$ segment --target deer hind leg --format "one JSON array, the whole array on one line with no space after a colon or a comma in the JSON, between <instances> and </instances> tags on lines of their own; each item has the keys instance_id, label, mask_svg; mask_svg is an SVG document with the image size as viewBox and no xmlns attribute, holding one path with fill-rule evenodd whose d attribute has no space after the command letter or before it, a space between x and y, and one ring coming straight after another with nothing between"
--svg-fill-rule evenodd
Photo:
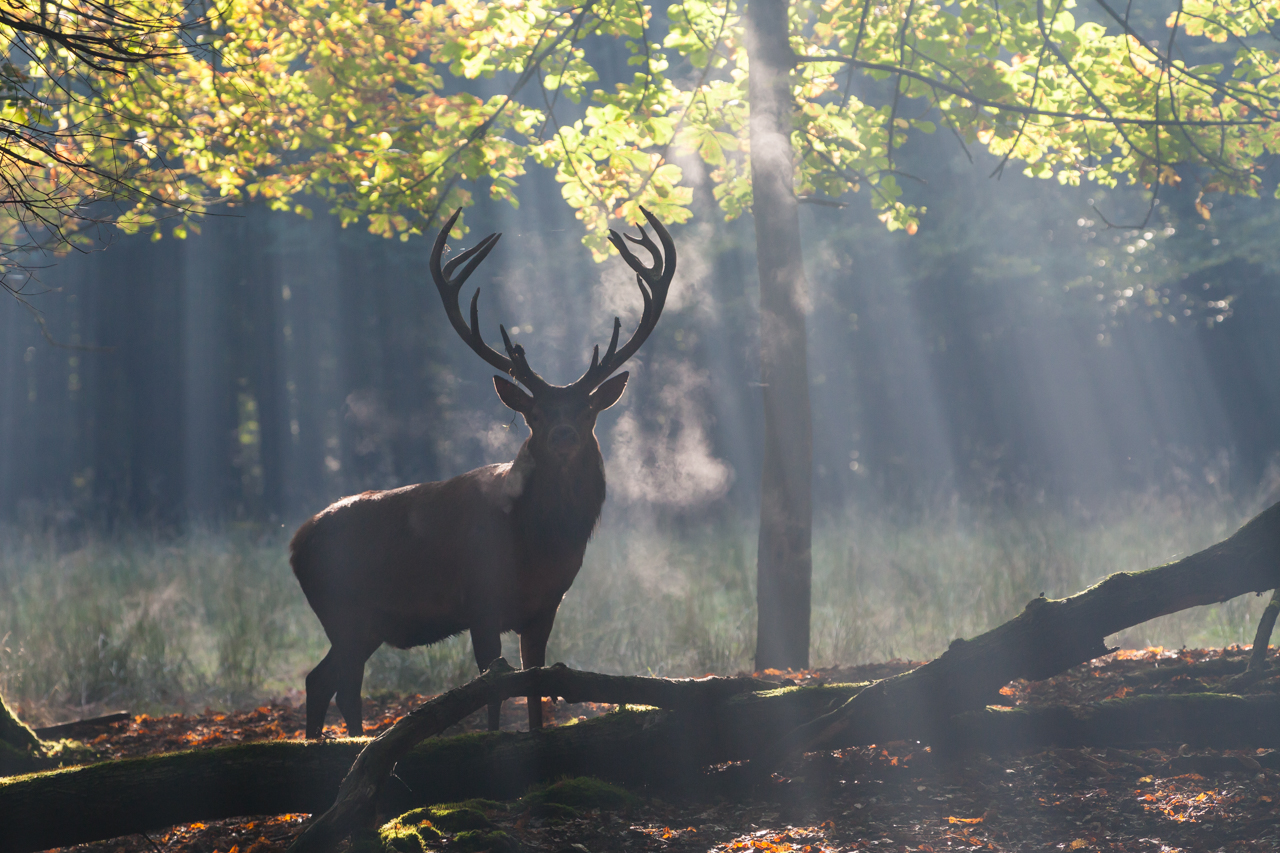
<instances>
[{"instance_id":1,"label":"deer hind leg","mask_svg":"<svg viewBox=\"0 0 1280 853\"><path fill-rule=\"evenodd\" d=\"M321 736L328 707L338 687L337 656L335 648L331 647L327 655L307 676L305 681L306 691L306 738L315 740Z\"/></svg>"},{"instance_id":2,"label":"deer hind leg","mask_svg":"<svg viewBox=\"0 0 1280 853\"><path fill-rule=\"evenodd\" d=\"M371 645L367 644L347 650L336 660L336 702L346 724L348 737L358 737L363 735L361 692L365 663L382 642L378 642Z\"/></svg>"},{"instance_id":3,"label":"deer hind leg","mask_svg":"<svg viewBox=\"0 0 1280 853\"><path fill-rule=\"evenodd\" d=\"M470 631L476 662L481 673L487 670L490 664L501 655L501 633L495 629L474 628ZM501 701L488 704L488 731L497 731L500 726Z\"/></svg>"},{"instance_id":4,"label":"deer hind leg","mask_svg":"<svg viewBox=\"0 0 1280 853\"><path fill-rule=\"evenodd\" d=\"M552 608L537 615L520 635L521 669L545 666L546 648L553 624L557 608ZM541 695L532 695L527 697L529 726L530 732L543 727L542 699Z\"/></svg>"}]
</instances>

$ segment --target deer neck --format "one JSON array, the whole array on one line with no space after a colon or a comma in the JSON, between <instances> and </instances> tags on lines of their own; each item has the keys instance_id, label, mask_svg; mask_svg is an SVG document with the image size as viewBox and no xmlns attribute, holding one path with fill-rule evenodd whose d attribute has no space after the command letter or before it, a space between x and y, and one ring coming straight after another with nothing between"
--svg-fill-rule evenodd
<instances>
[{"instance_id":1,"label":"deer neck","mask_svg":"<svg viewBox=\"0 0 1280 853\"><path fill-rule=\"evenodd\" d=\"M605 496L605 481L603 461L596 441L566 463L536 460L526 440L512 466L512 471L521 481L520 494L514 497L512 515L521 538L527 546L559 552L566 550L579 551L584 548L598 520Z\"/></svg>"}]
</instances>

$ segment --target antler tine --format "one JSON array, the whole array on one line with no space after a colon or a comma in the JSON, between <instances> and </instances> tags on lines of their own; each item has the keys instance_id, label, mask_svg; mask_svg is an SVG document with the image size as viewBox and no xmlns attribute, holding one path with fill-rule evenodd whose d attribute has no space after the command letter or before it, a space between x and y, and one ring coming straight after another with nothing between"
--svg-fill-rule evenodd
<instances>
[{"instance_id":1,"label":"antler tine","mask_svg":"<svg viewBox=\"0 0 1280 853\"><path fill-rule=\"evenodd\" d=\"M439 233L434 243L429 262L430 272L443 301L446 314L455 331L474 352L490 365L503 372L514 376L514 363L484 343L478 329L478 288L471 301L469 326L463 318L458 300L461 287L496 244L502 234L491 234L474 247L461 253L446 266L441 263L447 240L461 212L461 208L453 214ZM451 277L454 269L470 260L456 279Z\"/></svg>"},{"instance_id":2,"label":"antler tine","mask_svg":"<svg viewBox=\"0 0 1280 853\"><path fill-rule=\"evenodd\" d=\"M605 356L604 361L607 363L615 356L619 339L621 324L620 319L615 316L614 326L610 343ZM646 298L646 307L649 302ZM598 354L598 345L595 350ZM593 356L593 362L595 361Z\"/></svg>"},{"instance_id":3,"label":"antler tine","mask_svg":"<svg viewBox=\"0 0 1280 853\"><path fill-rule=\"evenodd\" d=\"M469 315L470 321L468 333L469 335L469 341L481 341L481 336L479 331L478 314L478 300L480 293L480 288L477 288L471 300L469 308Z\"/></svg>"},{"instance_id":4,"label":"antler tine","mask_svg":"<svg viewBox=\"0 0 1280 853\"><path fill-rule=\"evenodd\" d=\"M641 225L639 238L610 231L609 238L622 257L636 273L637 284L644 302L641 319L634 334L621 349L617 348L621 324L616 316L610 345L603 359L597 361L598 345L593 352L592 362L586 373L573 385L594 388L615 371L637 351L652 331L660 317L676 266L676 254L674 242L659 220L648 210L640 208L661 241L661 252ZM627 247L623 237L649 250L654 260L652 267L646 267Z\"/></svg>"},{"instance_id":5,"label":"antler tine","mask_svg":"<svg viewBox=\"0 0 1280 853\"><path fill-rule=\"evenodd\" d=\"M551 386L531 369L528 363L525 349L519 344L513 344L504 326L500 325L500 332L507 352L513 365L511 375L532 391L536 391Z\"/></svg>"},{"instance_id":6,"label":"antler tine","mask_svg":"<svg viewBox=\"0 0 1280 853\"><path fill-rule=\"evenodd\" d=\"M638 274L644 276L651 275L659 267L656 259L653 267L645 267L627 246L624 237L638 243L643 244L642 240L626 235L619 234L611 229L609 235L609 240L618 251L623 260Z\"/></svg>"},{"instance_id":7,"label":"antler tine","mask_svg":"<svg viewBox=\"0 0 1280 853\"><path fill-rule=\"evenodd\" d=\"M659 270L662 261L662 257L657 247L649 237L642 225L640 229L641 237L637 238L627 234L621 235L627 240L648 250L653 262L651 266L644 268L629 250L625 252L624 259L639 273L650 275Z\"/></svg>"},{"instance_id":8,"label":"antler tine","mask_svg":"<svg viewBox=\"0 0 1280 853\"><path fill-rule=\"evenodd\" d=\"M446 264L443 269L444 276L459 289L465 282L496 244L501 236L500 232L489 235L475 246L460 253ZM474 258L456 279L452 278L454 270L473 256Z\"/></svg>"},{"instance_id":9,"label":"antler tine","mask_svg":"<svg viewBox=\"0 0 1280 853\"><path fill-rule=\"evenodd\" d=\"M437 235L430 255L429 266L433 279L439 288L442 283L449 283L442 270L441 260L448 238L457 219L461 212L459 208L450 218Z\"/></svg>"}]
</instances>

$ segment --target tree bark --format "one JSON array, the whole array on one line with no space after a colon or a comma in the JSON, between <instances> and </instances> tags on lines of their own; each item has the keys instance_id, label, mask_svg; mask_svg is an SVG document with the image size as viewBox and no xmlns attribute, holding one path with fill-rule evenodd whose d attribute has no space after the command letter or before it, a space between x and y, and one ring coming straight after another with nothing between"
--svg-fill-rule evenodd
<instances>
[{"instance_id":1,"label":"tree bark","mask_svg":"<svg viewBox=\"0 0 1280 853\"><path fill-rule=\"evenodd\" d=\"M20 721L0 695L0 776L17 773L29 772L46 765L47 752L44 745L32 729Z\"/></svg>"},{"instance_id":2,"label":"tree bark","mask_svg":"<svg viewBox=\"0 0 1280 853\"><path fill-rule=\"evenodd\" d=\"M1252 672L1260 672L1266 668L1266 657L1271 637L1277 618L1280 613L1280 589L1275 590L1260 619L1255 635L1248 670Z\"/></svg>"},{"instance_id":3,"label":"tree bark","mask_svg":"<svg viewBox=\"0 0 1280 853\"><path fill-rule=\"evenodd\" d=\"M15 774L26 774L50 765L49 750L32 729L15 715L8 702L0 694L0 776L7 776Z\"/></svg>"},{"instance_id":4,"label":"tree bark","mask_svg":"<svg viewBox=\"0 0 1280 853\"><path fill-rule=\"evenodd\" d=\"M1280 696L1268 695L1246 697L1211 693L1167 695L1146 695L1106 701L1082 706L1056 706L1028 709L987 708L957 716L949 722L945 744L947 751L972 750L994 753L1050 747L1103 747L1136 748L1172 744L1228 749L1271 747L1280 746Z\"/></svg>"},{"instance_id":5,"label":"tree bark","mask_svg":"<svg viewBox=\"0 0 1280 853\"><path fill-rule=\"evenodd\" d=\"M1225 691L1239 691L1267 677L1272 672L1267 668L1266 660L1270 639L1277 617L1280 613L1280 589L1276 589L1261 615L1246 668L1223 686Z\"/></svg>"},{"instance_id":6,"label":"tree bark","mask_svg":"<svg viewBox=\"0 0 1280 853\"><path fill-rule=\"evenodd\" d=\"M35 735L42 740L64 738L81 737L116 723L127 722L132 718L132 714L126 710L105 715L101 715L33 729Z\"/></svg>"},{"instance_id":7,"label":"tree bark","mask_svg":"<svg viewBox=\"0 0 1280 853\"><path fill-rule=\"evenodd\" d=\"M804 269L794 176L790 74L795 64L788 37L788 0L750 0L745 11L746 39L750 65L750 159L761 307L760 352L765 434L764 438L758 559L758 627L755 663L758 670L773 668L808 668L811 592L812 460L812 432L808 374L806 318L809 288Z\"/></svg>"},{"instance_id":8,"label":"tree bark","mask_svg":"<svg viewBox=\"0 0 1280 853\"><path fill-rule=\"evenodd\" d=\"M22 749L32 749L39 750L42 746L39 739L31 728L21 722L0 695L0 741L11 746Z\"/></svg>"}]
</instances>

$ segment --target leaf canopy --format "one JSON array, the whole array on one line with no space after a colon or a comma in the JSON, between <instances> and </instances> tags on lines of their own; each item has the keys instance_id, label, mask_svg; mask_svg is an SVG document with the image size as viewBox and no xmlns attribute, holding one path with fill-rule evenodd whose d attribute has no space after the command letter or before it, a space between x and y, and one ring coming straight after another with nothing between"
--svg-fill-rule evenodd
<instances>
[{"instance_id":1,"label":"leaf canopy","mask_svg":"<svg viewBox=\"0 0 1280 853\"><path fill-rule=\"evenodd\" d=\"M608 254L607 229L611 219L637 220L641 203L669 223L688 220L695 184L708 179L727 218L750 210L748 67L739 2L687 0L669 5L661 23L643 3L599 0L562 4L533 0L362 3L349 0L232 0L210 12L196 48L167 53L162 62L97 68L63 47L50 46L60 63L39 81L46 98L35 114L19 100L5 100L0 120L69 130L59 141L72 159L100 172L153 176L120 221L125 228L151 227L167 203L195 215L213 198L264 198L277 208L309 214L307 196L318 200L348 224L364 221L373 232L404 239L438 225L441 212L468 205L477 186L511 203L530 162L552 169L597 258ZM1279 144L1280 44L1271 32L1280 20L1280 0L1185 0L1112 7L1107 0L963 0L945 5L908 0L798 0L792 4L795 189L801 200L838 206L863 189L888 228L914 231L923 209L904 202L897 153L911 132L952 132L963 145L980 145L1034 176L1070 183L1141 184L1153 192L1194 175L1206 191L1257 195L1264 186L1262 169ZM604 50L626 51L630 79L605 84L592 60ZM59 98L54 95L70 74L91 80L99 98ZM3 167L28 174L34 168L10 156ZM166 0L144 0L163 15Z\"/></svg>"}]
</instances>

